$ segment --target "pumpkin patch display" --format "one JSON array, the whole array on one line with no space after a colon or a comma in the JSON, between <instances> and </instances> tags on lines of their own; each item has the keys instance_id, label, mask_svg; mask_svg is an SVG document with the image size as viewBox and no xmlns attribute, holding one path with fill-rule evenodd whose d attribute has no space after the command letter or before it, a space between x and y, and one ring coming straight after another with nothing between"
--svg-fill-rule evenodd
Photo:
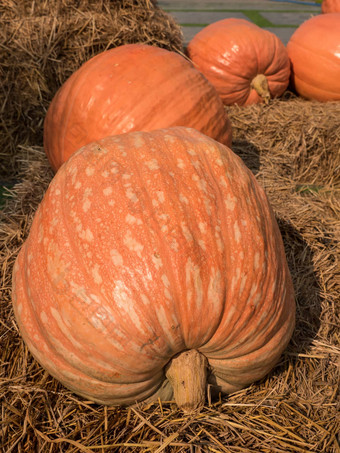
<instances>
[{"instance_id":1,"label":"pumpkin patch display","mask_svg":"<svg viewBox=\"0 0 340 453\"><path fill-rule=\"evenodd\" d=\"M277 36L270 32L261 28L247 20L230 18L216 22L202 29L190 42L187 49L188 55L195 65L216 88L225 105L247 105L262 102L268 102L272 98L282 95L288 86L290 73L290 64L285 46Z\"/></svg>"},{"instance_id":2,"label":"pumpkin patch display","mask_svg":"<svg viewBox=\"0 0 340 453\"><path fill-rule=\"evenodd\" d=\"M291 61L292 71L292 84L298 94L305 98L326 102L340 100L340 13L333 13L331 14L323 14L315 16L304 22L292 35L287 45L288 54Z\"/></svg>"},{"instance_id":3,"label":"pumpkin patch display","mask_svg":"<svg viewBox=\"0 0 340 453\"><path fill-rule=\"evenodd\" d=\"M322 13L332 13L339 12L340 14L340 0L323 0L321 5Z\"/></svg>"},{"instance_id":4,"label":"pumpkin patch display","mask_svg":"<svg viewBox=\"0 0 340 453\"><path fill-rule=\"evenodd\" d=\"M264 191L239 157L225 146L193 129L178 127L147 132L134 132L105 138L87 145L71 156L55 175L35 216L29 235L18 256L13 271L13 305L20 331L31 352L44 368L71 390L98 403L126 405L145 400L169 400L174 396L179 406L188 411L197 409L204 403L207 381L219 391L228 393L236 391L266 375L278 361L290 338L294 327L295 307L293 287L278 226Z\"/></svg>"},{"instance_id":5,"label":"pumpkin patch display","mask_svg":"<svg viewBox=\"0 0 340 453\"><path fill-rule=\"evenodd\" d=\"M231 125L222 103L215 89L191 63L180 55L157 47L141 44L132 44L118 47L99 54L80 67L61 87L50 104L44 123L44 148L53 169L57 170L74 152L86 144L104 137L139 130L148 131L160 128L176 126L185 126L194 128L224 144L231 146Z\"/></svg>"}]
</instances>

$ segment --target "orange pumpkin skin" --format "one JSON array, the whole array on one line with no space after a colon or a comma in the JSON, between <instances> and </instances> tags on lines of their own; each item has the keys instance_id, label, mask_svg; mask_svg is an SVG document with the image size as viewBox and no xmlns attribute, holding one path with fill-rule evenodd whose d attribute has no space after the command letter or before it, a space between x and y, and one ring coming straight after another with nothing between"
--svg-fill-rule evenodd
<instances>
[{"instance_id":1,"label":"orange pumpkin skin","mask_svg":"<svg viewBox=\"0 0 340 453\"><path fill-rule=\"evenodd\" d=\"M289 83L290 67L288 56L285 47L279 38L269 31L264 30L247 20L230 18L219 21L208 26L195 35L188 46L188 55L195 65L216 88L225 105L230 105L234 104L245 105L262 102L262 98L251 85L253 80L257 75L264 74L267 80L271 98L279 96L285 91Z\"/></svg>"},{"instance_id":2,"label":"orange pumpkin skin","mask_svg":"<svg viewBox=\"0 0 340 453\"><path fill-rule=\"evenodd\" d=\"M265 194L243 162L230 149L194 130L180 127L149 132L135 132L107 138L87 145L69 159L56 174L35 216L30 233L17 258L13 273L13 300L15 315L23 337L34 356L51 374L76 393L100 403L123 405L146 399L171 399L172 391L163 370L171 358L182 351L196 349L207 357L212 370L211 380L225 392L235 391L264 376L275 364L289 341L294 325L295 308L293 290L279 230Z\"/></svg>"},{"instance_id":3,"label":"orange pumpkin skin","mask_svg":"<svg viewBox=\"0 0 340 453\"><path fill-rule=\"evenodd\" d=\"M340 100L340 13L334 13L315 16L303 23L293 34L287 45L288 54L291 61L292 71L292 84L299 95L308 99L312 99L324 102Z\"/></svg>"},{"instance_id":4,"label":"orange pumpkin skin","mask_svg":"<svg viewBox=\"0 0 340 453\"><path fill-rule=\"evenodd\" d=\"M139 44L121 46L102 53L92 58L70 77L57 93L49 107L44 125L44 145L45 151L54 170L58 169L69 157L74 152L87 143L112 135L141 130L148 131L164 127L185 126L194 128L224 144L231 146L231 125L222 103L216 91L193 65L180 55L157 47Z\"/></svg>"},{"instance_id":5,"label":"orange pumpkin skin","mask_svg":"<svg viewBox=\"0 0 340 453\"><path fill-rule=\"evenodd\" d=\"M322 4L321 5L322 13L333 13L340 12L340 0L323 0Z\"/></svg>"}]
</instances>

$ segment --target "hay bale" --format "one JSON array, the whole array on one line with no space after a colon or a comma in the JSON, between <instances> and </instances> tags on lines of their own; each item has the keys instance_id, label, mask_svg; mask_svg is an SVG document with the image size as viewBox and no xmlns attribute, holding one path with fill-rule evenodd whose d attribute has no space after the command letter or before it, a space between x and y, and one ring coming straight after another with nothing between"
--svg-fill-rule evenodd
<instances>
[{"instance_id":1,"label":"hay bale","mask_svg":"<svg viewBox=\"0 0 340 453\"><path fill-rule=\"evenodd\" d=\"M267 156L272 165L271 172L276 171L278 176L291 180L297 186L314 186L315 191L320 184L320 190L326 190L326 186L329 184L338 186L340 179L339 173L340 159L340 102L323 103L304 100L287 91L281 99L272 100L267 107L261 104L245 107L234 106L226 108L233 123L234 140L233 145L238 149L254 172L259 172L259 157L256 157L258 163L249 161L250 157L254 155L263 157ZM252 148L251 152L247 149Z\"/></svg>"},{"instance_id":2,"label":"hay bale","mask_svg":"<svg viewBox=\"0 0 340 453\"><path fill-rule=\"evenodd\" d=\"M268 106L256 105L244 108L232 107L227 110L233 126L233 150L241 157L256 176L258 181L265 189L278 220L286 245L286 251L290 265L299 302L298 307L298 318L303 320L299 334L297 329L294 336L297 347L303 348L306 341L311 343L314 336L323 335L330 344L337 345L337 329L340 319L340 308L336 306L340 295L340 249L339 245L340 229L339 217L340 213L340 138L339 134L340 122L340 103L336 102L322 103L304 100L287 93L283 99L272 101Z\"/></svg>"},{"instance_id":3,"label":"hay bale","mask_svg":"<svg viewBox=\"0 0 340 453\"><path fill-rule=\"evenodd\" d=\"M157 46L178 52L182 52L182 31L171 16L158 7L156 1L146 0L41 0L35 2L31 0L5 0L0 2L1 27L0 32L0 73L2 80L2 86L0 90L0 104L2 108L0 126L3 131L0 137L0 179L8 179L18 177L18 156L21 146L42 146L43 122L49 104L57 90L66 79L86 61L102 51L125 44L138 42Z\"/></svg>"},{"instance_id":4,"label":"hay bale","mask_svg":"<svg viewBox=\"0 0 340 453\"><path fill-rule=\"evenodd\" d=\"M277 217L283 238L296 293L297 307L297 324L292 340L280 363L266 378L241 391L214 402L209 401L200 414L195 416L183 416L173 403L140 404L133 408L105 407L77 397L48 375L32 357L21 340L11 307L11 270L18 251L26 237L36 208L53 176L42 148L24 148L22 182L15 187L0 220L0 242L4 245L0 253L1 282L0 317L1 357L2 445L5 450L54 452L103 451L117 452L148 451L178 452L183 451L274 452L314 452L335 453L339 451L339 376L338 371L340 352L338 334L339 320L339 208L339 137L336 133L340 105L335 103L320 104L289 97L266 105L227 108L234 127L234 151L241 155L266 190Z\"/></svg>"}]
</instances>

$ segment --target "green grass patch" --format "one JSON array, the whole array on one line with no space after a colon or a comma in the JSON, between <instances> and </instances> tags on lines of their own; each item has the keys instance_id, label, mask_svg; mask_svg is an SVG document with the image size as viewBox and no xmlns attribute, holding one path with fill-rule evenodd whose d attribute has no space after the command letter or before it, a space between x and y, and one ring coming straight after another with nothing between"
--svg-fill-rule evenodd
<instances>
[{"instance_id":1,"label":"green grass patch","mask_svg":"<svg viewBox=\"0 0 340 453\"><path fill-rule=\"evenodd\" d=\"M242 10L241 12L250 20L254 23L260 27L272 27L276 25L270 21L262 16L260 12L255 10Z\"/></svg>"},{"instance_id":2,"label":"green grass patch","mask_svg":"<svg viewBox=\"0 0 340 453\"><path fill-rule=\"evenodd\" d=\"M0 210L2 210L5 205L7 200L12 197L10 190L13 186L13 185L8 186L0 185Z\"/></svg>"},{"instance_id":3,"label":"green grass patch","mask_svg":"<svg viewBox=\"0 0 340 453\"><path fill-rule=\"evenodd\" d=\"M296 190L297 193L306 194L316 194L324 190L324 187L311 184L299 184L301 185L297 185L295 190Z\"/></svg>"}]
</instances>

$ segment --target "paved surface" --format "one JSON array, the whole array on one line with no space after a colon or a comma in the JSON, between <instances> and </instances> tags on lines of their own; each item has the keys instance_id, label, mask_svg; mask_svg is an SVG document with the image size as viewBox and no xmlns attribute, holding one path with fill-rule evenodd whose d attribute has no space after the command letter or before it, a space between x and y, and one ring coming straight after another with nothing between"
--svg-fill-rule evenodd
<instances>
[{"instance_id":1,"label":"paved surface","mask_svg":"<svg viewBox=\"0 0 340 453\"><path fill-rule=\"evenodd\" d=\"M297 1L263 0L259 1L251 0L242 0L238 1L234 0L215 1L205 0L158 0L159 6L173 15L176 20L182 27L185 44L189 42L197 32L209 24L225 18L241 18L252 21L263 28L275 33L286 45L298 26L311 17L321 12L321 6L312 1Z\"/></svg>"},{"instance_id":2,"label":"paved surface","mask_svg":"<svg viewBox=\"0 0 340 453\"><path fill-rule=\"evenodd\" d=\"M210 24L215 22L223 18L241 18L246 19L247 17L241 12L235 11L233 12L229 12L195 11L190 12L176 11L171 12L171 13L179 24L185 24L186 27L191 26L188 24Z\"/></svg>"},{"instance_id":3,"label":"paved surface","mask_svg":"<svg viewBox=\"0 0 340 453\"><path fill-rule=\"evenodd\" d=\"M321 7L314 2L304 1L285 1L263 0L259 1L253 0L222 0L218 1L210 0L158 0L158 4L164 9L191 10L198 10L202 9L207 10L213 10L217 9L221 10L226 9L240 10L242 9L265 10L304 10L309 9L319 11Z\"/></svg>"},{"instance_id":4,"label":"paved surface","mask_svg":"<svg viewBox=\"0 0 340 453\"><path fill-rule=\"evenodd\" d=\"M310 18L313 14L313 12L271 12L261 11L260 14L265 18L274 24L279 25L292 25L297 26Z\"/></svg>"}]
</instances>

